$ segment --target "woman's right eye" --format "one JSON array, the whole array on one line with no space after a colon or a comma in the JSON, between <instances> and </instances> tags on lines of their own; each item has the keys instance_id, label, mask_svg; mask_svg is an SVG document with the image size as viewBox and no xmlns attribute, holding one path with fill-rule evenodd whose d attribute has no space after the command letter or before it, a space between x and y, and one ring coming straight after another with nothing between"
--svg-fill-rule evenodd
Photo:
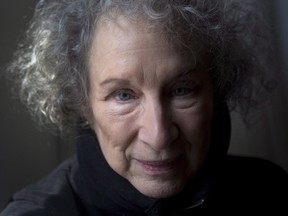
<instances>
[{"instance_id":1,"label":"woman's right eye","mask_svg":"<svg viewBox=\"0 0 288 216\"><path fill-rule=\"evenodd\" d=\"M127 102L136 98L134 93L130 90L122 89L124 90L118 90L113 93L114 98L118 101L123 102Z\"/></svg>"}]
</instances>

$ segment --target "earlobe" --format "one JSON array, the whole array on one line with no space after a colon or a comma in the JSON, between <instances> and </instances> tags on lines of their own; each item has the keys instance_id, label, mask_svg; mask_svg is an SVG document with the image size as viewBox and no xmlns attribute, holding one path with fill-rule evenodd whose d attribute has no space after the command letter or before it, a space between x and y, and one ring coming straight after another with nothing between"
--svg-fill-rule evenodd
<instances>
[{"instance_id":1,"label":"earlobe","mask_svg":"<svg viewBox=\"0 0 288 216\"><path fill-rule=\"evenodd\" d=\"M80 116L79 124L83 127L87 128L88 127L93 128L94 123L93 119L93 115L92 112L93 114L91 107L87 105L82 105Z\"/></svg>"}]
</instances>

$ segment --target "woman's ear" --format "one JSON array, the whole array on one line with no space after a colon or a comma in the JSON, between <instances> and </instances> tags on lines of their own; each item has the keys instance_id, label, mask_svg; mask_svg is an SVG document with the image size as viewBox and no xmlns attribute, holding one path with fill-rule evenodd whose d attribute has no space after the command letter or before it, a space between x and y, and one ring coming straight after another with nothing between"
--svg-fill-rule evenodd
<instances>
[{"instance_id":1,"label":"woman's ear","mask_svg":"<svg viewBox=\"0 0 288 216\"><path fill-rule=\"evenodd\" d=\"M90 105L88 104L90 103L85 103L85 105L82 105L81 110L81 112L79 122L80 126L85 128L88 127L93 128L94 123L92 110Z\"/></svg>"}]
</instances>

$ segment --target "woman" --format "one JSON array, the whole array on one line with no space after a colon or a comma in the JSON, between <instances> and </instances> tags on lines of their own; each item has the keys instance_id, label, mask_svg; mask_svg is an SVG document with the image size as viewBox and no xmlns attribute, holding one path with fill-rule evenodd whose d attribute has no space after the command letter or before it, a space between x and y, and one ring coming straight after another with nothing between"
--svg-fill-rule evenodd
<instances>
[{"instance_id":1,"label":"woman","mask_svg":"<svg viewBox=\"0 0 288 216\"><path fill-rule=\"evenodd\" d=\"M231 209L266 211L270 209L283 211L288 198L279 201L274 199L287 193L287 174L274 164L257 159L227 157L230 133L229 108L238 107L245 113L255 101L254 92L267 90L263 77L255 77L263 69L261 64L266 60L259 51L265 41L248 34L247 22L253 25L250 8L242 2L242 7L230 1L191 1L147 0L143 1L115 0L45 0L39 2L27 34L26 44L21 45L10 71L20 88L21 97L33 113L43 123L56 127L63 133L77 131L77 154L68 160L47 177L15 194L5 210L0 215L70 215L190 215L212 211L225 212Z\"/></svg>"}]
</instances>

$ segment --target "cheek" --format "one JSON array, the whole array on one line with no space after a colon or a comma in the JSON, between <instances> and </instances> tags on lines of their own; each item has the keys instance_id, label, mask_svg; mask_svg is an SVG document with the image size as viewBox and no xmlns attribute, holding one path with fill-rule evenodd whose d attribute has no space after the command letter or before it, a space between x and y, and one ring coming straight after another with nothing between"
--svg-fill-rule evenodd
<instances>
[{"instance_id":1,"label":"cheek","mask_svg":"<svg viewBox=\"0 0 288 216\"><path fill-rule=\"evenodd\" d=\"M186 162L186 171L185 171L187 176L192 177L196 175L201 168L203 164L207 157L210 144L210 129L209 124L203 121L200 117L196 117L185 129L186 129L185 134L186 144L185 148Z\"/></svg>"},{"instance_id":2,"label":"cheek","mask_svg":"<svg viewBox=\"0 0 288 216\"><path fill-rule=\"evenodd\" d=\"M189 113L187 113L181 117L181 129L183 133L184 139L187 141L186 152L191 164L195 169L205 160L210 144L211 129L212 113L212 106L202 107Z\"/></svg>"},{"instance_id":3,"label":"cheek","mask_svg":"<svg viewBox=\"0 0 288 216\"><path fill-rule=\"evenodd\" d=\"M123 122L116 119L110 114L109 110L103 109L101 109L101 106L98 106L96 110L94 106L93 113L93 128L95 132L97 135L98 140L102 149L103 153L110 151L113 152L117 150L118 151L123 151L121 150L126 148L125 147L126 142L124 141L125 137L125 133L120 129L123 128Z\"/></svg>"},{"instance_id":4,"label":"cheek","mask_svg":"<svg viewBox=\"0 0 288 216\"><path fill-rule=\"evenodd\" d=\"M188 136L185 137L190 138L194 138L192 137L199 138L203 137L201 138L209 137L210 133L211 123L212 121L213 107L212 103L206 103L208 104L201 105L197 107L192 108L192 109L182 113L178 113L178 118L179 124L183 128L181 128L183 132Z\"/></svg>"},{"instance_id":5,"label":"cheek","mask_svg":"<svg viewBox=\"0 0 288 216\"><path fill-rule=\"evenodd\" d=\"M210 143L210 129L211 125L210 120L205 117L201 119L201 116L195 116L195 118L191 118L191 121L186 120L185 124L186 126L183 130L185 134L185 138L188 142L189 144L190 154L193 154L194 157L191 158L197 158L202 155L208 150Z\"/></svg>"},{"instance_id":6,"label":"cheek","mask_svg":"<svg viewBox=\"0 0 288 216\"><path fill-rule=\"evenodd\" d=\"M129 118L119 118L110 113L109 110L106 109L101 112L100 108L96 114L94 111L94 121L93 128L96 133L98 138L101 145L107 145L111 148L116 148L122 150L127 148L132 141L134 133L133 130L133 121Z\"/></svg>"},{"instance_id":7,"label":"cheek","mask_svg":"<svg viewBox=\"0 0 288 216\"><path fill-rule=\"evenodd\" d=\"M97 105L92 106L93 125L93 129L97 135L98 140L103 154L106 160L112 169L119 174L125 177L127 171L129 167L129 150L133 143L134 136L133 129L131 126L132 121L128 118L119 118L112 113L110 109L107 109L107 105L101 104L101 102L97 102ZM125 128L125 130L122 129Z\"/></svg>"}]
</instances>

